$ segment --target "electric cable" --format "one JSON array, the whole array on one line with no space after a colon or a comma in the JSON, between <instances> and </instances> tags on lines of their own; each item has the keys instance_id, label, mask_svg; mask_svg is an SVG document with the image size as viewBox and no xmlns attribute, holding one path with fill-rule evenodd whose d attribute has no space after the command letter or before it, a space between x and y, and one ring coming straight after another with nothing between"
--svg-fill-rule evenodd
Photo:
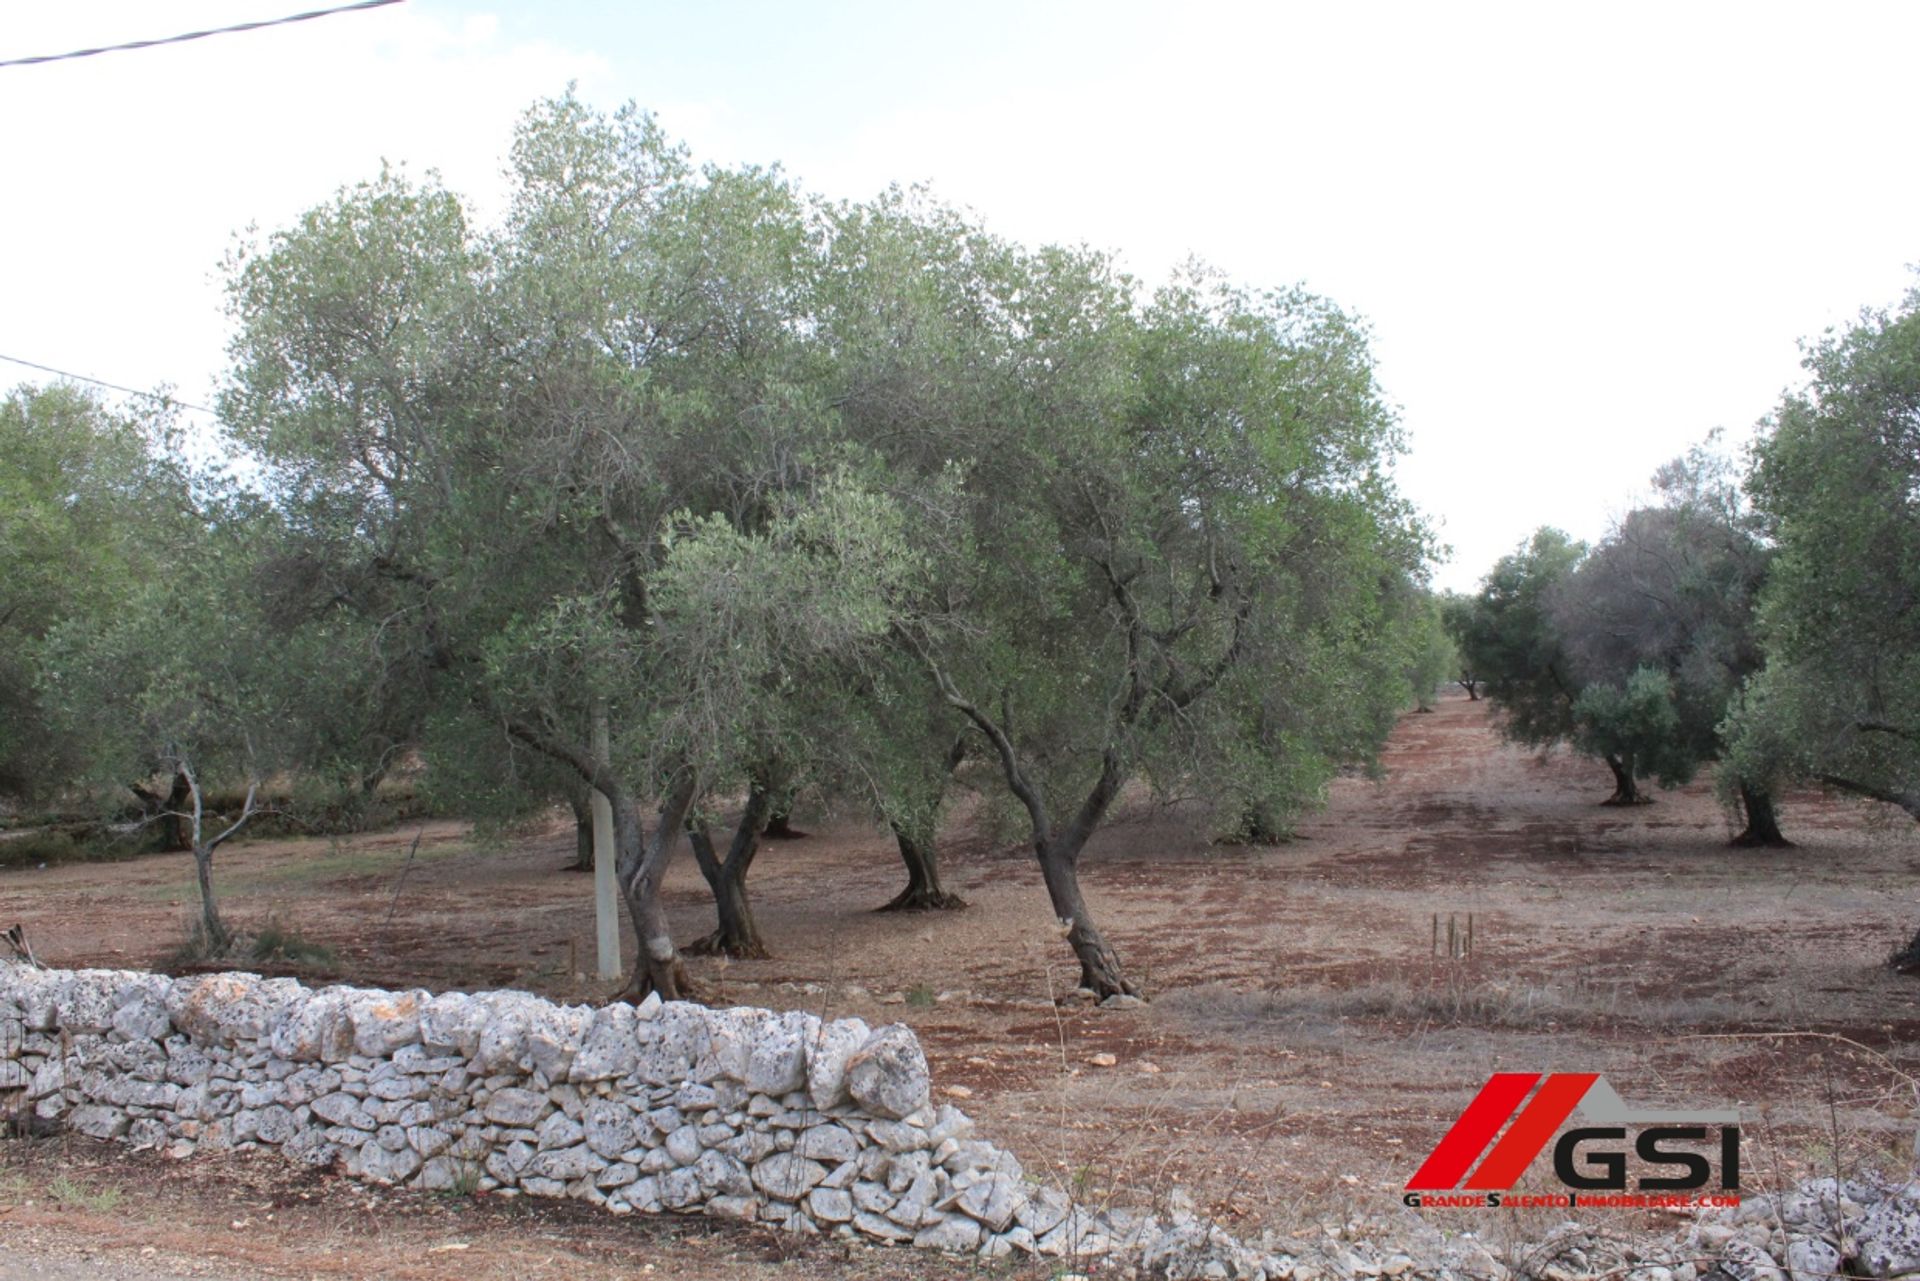
<instances>
[{"instance_id":1,"label":"electric cable","mask_svg":"<svg viewBox=\"0 0 1920 1281\"><path fill-rule=\"evenodd\" d=\"M251 31L306 21L342 13L371 9L399 3L404 0L357 0L357 2L325 9L309 11L278 18L190 32L167 37L135 41L72 51L64 53L0 60L0 68L48 63L94 56L106 53L144 49L187 42L218 35Z\"/></svg>"}]
</instances>

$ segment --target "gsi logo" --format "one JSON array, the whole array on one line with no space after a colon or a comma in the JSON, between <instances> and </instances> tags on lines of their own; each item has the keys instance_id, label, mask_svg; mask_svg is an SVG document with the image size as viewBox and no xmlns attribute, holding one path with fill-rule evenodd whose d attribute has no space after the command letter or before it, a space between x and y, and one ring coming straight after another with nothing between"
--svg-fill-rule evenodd
<instances>
[{"instance_id":1,"label":"gsi logo","mask_svg":"<svg viewBox=\"0 0 1920 1281\"><path fill-rule=\"evenodd\" d=\"M1598 1073L1497 1073L1490 1078L1405 1186L1409 1192L1463 1189L1492 1195L1510 1190L1576 1108L1589 1125L1567 1130L1553 1146L1553 1169L1564 1186L1581 1191L1624 1191L1628 1185L1627 1126L1640 1130L1630 1149L1644 1165L1673 1173L1641 1173L1634 1187L1641 1192L1691 1192L1706 1188L1714 1176L1714 1162L1696 1148L1710 1146L1714 1129L1718 1131L1719 1188L1730 1191L1739 1189L1739 1131L1737 1111L1633 1112ZM1484 1204L1500 1204L1496 1195L1484 1198ZM1496 1144L1494 1136L1511 1120Z\"/></svg>"}]
</instances>

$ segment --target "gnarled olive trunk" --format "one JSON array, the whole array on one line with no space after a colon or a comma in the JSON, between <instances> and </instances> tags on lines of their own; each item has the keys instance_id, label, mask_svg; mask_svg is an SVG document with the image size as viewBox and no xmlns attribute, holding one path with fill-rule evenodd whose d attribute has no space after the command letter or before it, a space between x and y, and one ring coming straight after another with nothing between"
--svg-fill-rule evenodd
<instances>
[{"instance_id":1,"label":"gnarled olive trunk","mask_svg":"<svg viewBox=\"0 0 1920 1281\"><path fill-rule=\"evenodd\" d=\"M1603 758L1614 776L1615 789L1612 795L1600 804L1607 806L1625 806L1648 803L1650 799L1641 795L1634 774L1634 761L1631 754L1619 756L1609 754Z\"/></svg>"},{"instance_id":2,"label":"gnarled olive trunk","mask_svg":"<svg viewBox=\"0 0 1920 1281\"><path fill-rule=\"evenodd\" d=\"M807 838L808 833L792 827L792 801L789 797L777 807L769 807L769 815L760 835L766 839L781 840L795 840Z\"/></svg>"},{"instance_id":3,"label":"gnarled olive trunk","mask_svg":"<svg viewBox=\"0 0 1920 1281\"><path fill-rule=\"evenodd\" d=\"M1056 918L1060 921L1069 943L1082 967L1080 986L1101 1000L1118 995L1139 995L1139 989L1124 973L1119 957L1095 924L1078 882L1078 860L1086 843L1122 788L1128 772L1119 750L1110 748L1104 755L1101 772L1070 823L1064 826L1035 821L1034 846ZM1045 816L1045 808L1028 805L1037 819Z\"/></svg>"},{"instance_id":4,"label":"gnarled olive trunk","mask_svg":"<svg viewBox=\"0 0 1920 1281\"><path fill-rule=\"evenodd\" d=\"M1069 831L1062 839L1036 841L1036 852L1055 916L1065 929L1067 939L1082 967L1080 986L1102 999L1117 995L1138 995L1139 989L1124 973L1119 957L1096 925L1081 890L1077 873L1077 861L1086 837Z\"/></svg>"},{"instance_id":5,"label":"gnarled olive trunk","mask_svg":"<svg viewBox=\"0 0 1920 1281\"><path fill-rule=\"evenodd\" d=\"M960 910L968 906L963 898L946 891L941 882L937 852L937 833L943 800L955 770L966 759L967 735L956 736L946 755L943 770L920 786L906 788L899 799L900 809L888 819L909 878L906 887L878 911Z\"/></svg>"},{"instance_id":6,"label":"gnarled olive trunk","mask_svg":"<svg viewBox=\"0 0 1920 1281\"><path fill-rule=\"evenodd\" d=\"M958 895L945 891L940 878L936 842L896 821L890 825L908 875L908 883L902 891L878 910L883 912L896 911L957 910L967 907L966 901Z\"/></svg>"},{"instance_id":7,"label":"gnarled olive trunk","mask_svg":"<svg viewBox=\"0 0 1920 1281\"><path fill-rule=\"evenodd\" d=\"M757 928L746 890L746 877L758 849L760 836L773 806L770 791L757 782L751 786L746 804L724 860L717 855L709 832L702 821L688 824L689 841L702 874L714 896L718 920L716 930L686 948L690 954L723 955L738 958L765 958L768 954Z\"/></svg>"},{"instance_id":8,"label":"gnarled olive trunk","mask_svg":"<svg viewBox=\"0 0 1920 1281\"><path fill-rule=\"evenodd\" d=\"M1745 819L1745 828L1731 842L1732 846L1748 848L1788 848L1793 845L1780 830L1772 796L1767 790L1752 787L1743 782L1737 786Z\"/></svg>"},{"instance_id":9,"label":"gnarled olive trunk","mask_svg":"<svg viewBox=\"0 0 1920 1281\"><path fill-rule=\"evenodd\" d=\"M661 803L652 837L644 839L635 808L623 788L608 794L614 818L618 879L639 946L636 968L622 995L636 1001L655 991L664 999L692 999L692 989L682 960L674 945L659 890L678 844L678 835L699 788L690 775L676 780Z\"/></svg>"},{"instance_id":10,"label":"gnarled olive trunk","mask_svg":"<svg viewBox=\"0 0 1920 1281\"><path fill-rule=\"evenodd\" d=\"M1007 734L996 722L962 696L936 668L945 698L969 717L996 748L1008 784L1029 815L1034 847L1056 916L1082 968L1081 985L1101 1000L1117 995L1139 995L1139 989L1125 976L1117 954L1095 925L1078 882L1077 863L1084 846L1118 794L1129 772L1121 749L1116 743L1103 753L1101 772L1068 825L1058 825ZM1129 702L1126 719L1130 724L1140 704Z\"/></svg>"}]
</instances>

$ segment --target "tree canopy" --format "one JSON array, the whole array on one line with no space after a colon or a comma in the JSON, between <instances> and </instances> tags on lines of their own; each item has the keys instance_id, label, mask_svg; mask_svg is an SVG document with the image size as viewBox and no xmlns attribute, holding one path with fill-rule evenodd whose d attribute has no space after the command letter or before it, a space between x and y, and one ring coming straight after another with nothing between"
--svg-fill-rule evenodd
<instances>
[{"instance_id":1,"label":"tree canopy","mask_svg":"<svg viewBox=\"0 0 1920 1281\"><path fill-rule=\"evenodd\" d=\"M1765 531L1778 549L1761 603L1761 631L1769 661L1737 723L1737 759L1755 777L1802 777L1895 804L1920 820L1920 526L1920 288L1897 311L1868 311L1849 327L1810 344L1805 356L1808 384L1787 393L1763 429L1747 482Z\"/></svg>"}]
</instances>

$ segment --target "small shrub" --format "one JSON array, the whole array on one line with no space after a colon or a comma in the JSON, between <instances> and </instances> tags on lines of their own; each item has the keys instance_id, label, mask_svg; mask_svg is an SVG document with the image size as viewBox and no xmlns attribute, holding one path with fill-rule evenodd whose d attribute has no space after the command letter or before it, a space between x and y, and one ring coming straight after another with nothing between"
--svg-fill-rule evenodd
<instances>
[{"instance_id":1,"label":"small shrub","mask_svg":"<svg viewBox=\"0 0 1920 1281\"><path fill-rule=\"evenodd\" d=\"M196 913L189 918L185 926L185 935L181 942L156 958L155 967L162 971L180 970L224 958L228 952L215 946L205 930L204 923Z\"/></svg>"},{"instance_id":2,"label":"small shrub","mask_svg":"<svg viewBox=\"0 0 1920 1281\"><path fill-rule=\"evenodd\" d=\"M324 967L334 964L336 954L323 945L306 940L297 932L273 917L269 917L247 944L247 956L256 964L278 963L298 967Z\"/></svg>"},{"instance_id":3,"label":"small shrub","mask_svg":"<svg viewBox=\"0 0 1920 1281\"><path fill-rule=\"evenodd\" d=\"M908 990L905 995L906 1005L921 1008L930 1008L936 1004L936 994L930 985L923 983L916 985Z\"/></svg>"},{"instance_id":4,"label":"small shrub","mask_svg":"<svg viewBox=\"0 0 1920 1281\"><path fill-rule=\"evenodd\" d=\"M454 1174L452 1185L441 1191L440 1195L449 1199L462 1199L474 1197L478 1192L483 1172L482 1167L477 1163L469 1161L459 1162Z\"/></svg>"},{"instance_id":5,"label":"small shrub","mask_svg":"<svg viewBox=\"0 0 1920 1281\"><path fill-rule=\"evenodd\" d=\"M115 1209L121 1201L121 1192L114 1188L95 1189L65 1176L55 1177L48 1187L48 1197L65 1208L84 1210L103 1213Z\"/></svg>"}]
</instances>

